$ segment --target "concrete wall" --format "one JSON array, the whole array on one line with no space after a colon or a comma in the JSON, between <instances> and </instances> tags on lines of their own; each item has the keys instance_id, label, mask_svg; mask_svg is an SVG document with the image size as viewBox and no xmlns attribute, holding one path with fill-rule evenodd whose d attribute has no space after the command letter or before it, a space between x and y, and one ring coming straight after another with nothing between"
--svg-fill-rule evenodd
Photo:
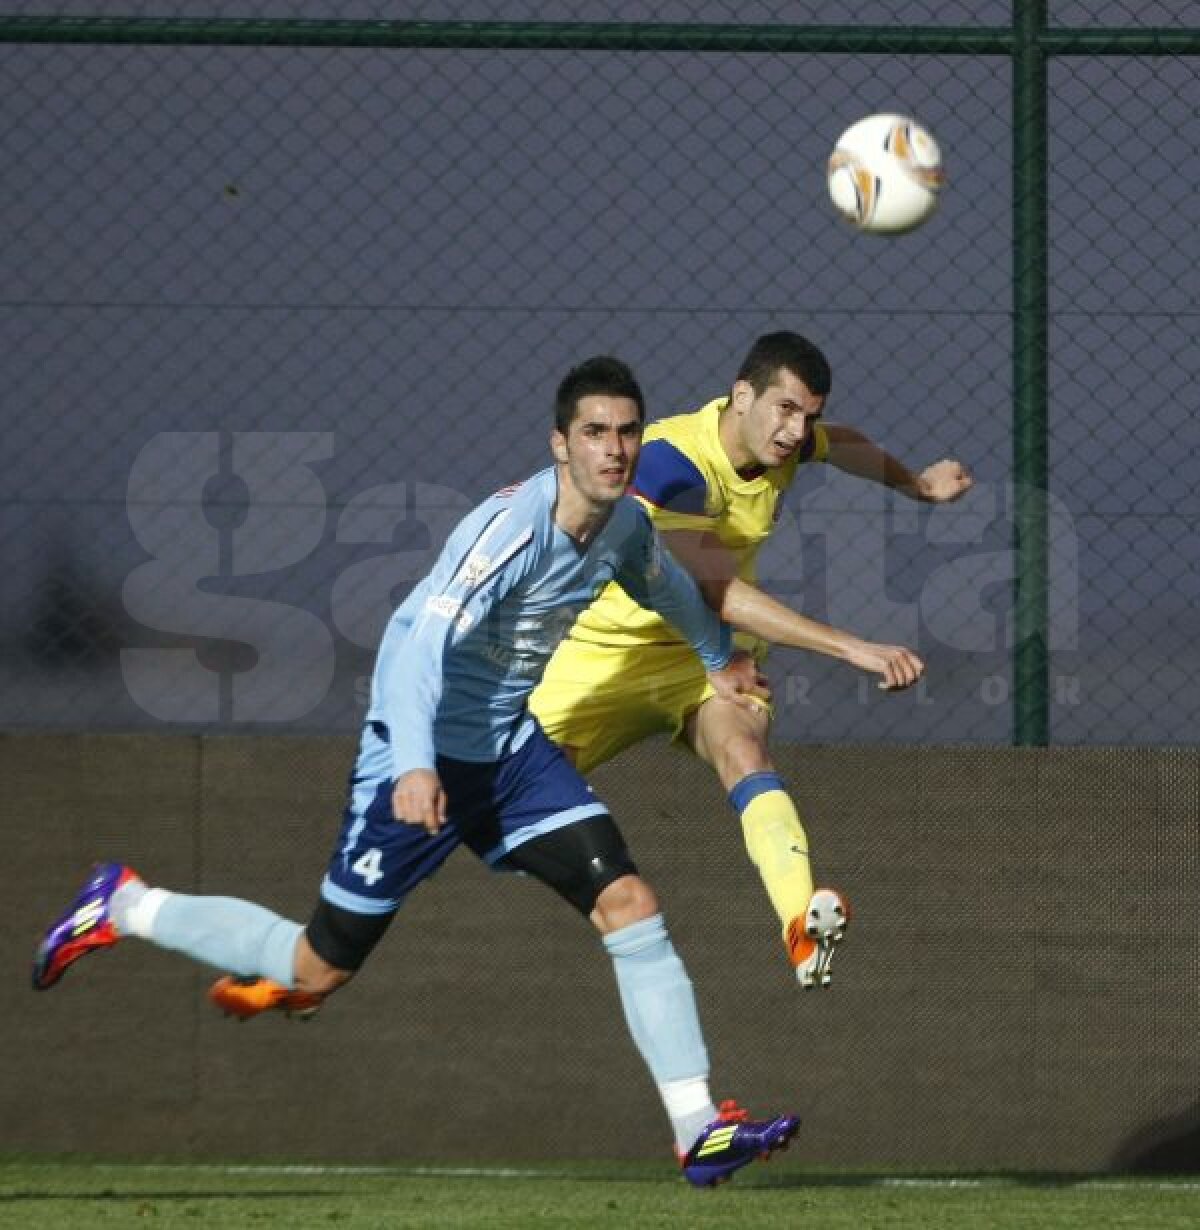
<instances>
[{"instance_id":1,"label":"concrete wall","mask_svg":"<svg viewBox=\"0 0 1200 1230\"><path fill-rule=\"evenodd\" d=\"M1200 1109L1195 1064L1200 1008L1196 898L1200 753L1186 749L916 749L781 747L777 756L805 809L820 877L850 894L858 914L829 992L801 995L790 980L771 916L728 810L707 770L663 745L648 745L596 775L646 873L660 890L675 940L691 971L709 1038L715 1091L762 1111L797 1108L805 1118L800 1156L810 1165L1071 1170L1194 1169L1200 1157ZM174 1157L483 1160L662 1155L668 1139L655 1093L626 1037L608 962L588 926L537 884L487 872L465 853L413 897L361 977L308 1025L271 1018L238 1025L218 1017L203 999L209 972L133 941L89 959L46 995L29 991L25 971L35 940L96 858L124 858L154 882L186 891L243 895L306 918L338 821L353 745L346 739L19 735L0 737L5 875L0 1150Z\"/></svg>"}]
</instances>

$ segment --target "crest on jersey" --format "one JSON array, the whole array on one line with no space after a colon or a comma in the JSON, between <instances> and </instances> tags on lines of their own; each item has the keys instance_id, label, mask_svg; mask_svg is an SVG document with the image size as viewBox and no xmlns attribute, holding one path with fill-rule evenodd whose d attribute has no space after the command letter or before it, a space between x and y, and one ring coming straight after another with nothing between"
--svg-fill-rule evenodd
<instances>
[{"instance_id":1,"label":"crest on jersey","mask_svg":"<svg viewBox=\"0 0 1200 1230\"><path fill-rule=\"evenodd\" d=\"M474 553L468 558L460 571L459 578L468 585L475 585L484 579L489 573L493 566L493 561L490 556L480 553Z\"/></svg>"}]
</instances>

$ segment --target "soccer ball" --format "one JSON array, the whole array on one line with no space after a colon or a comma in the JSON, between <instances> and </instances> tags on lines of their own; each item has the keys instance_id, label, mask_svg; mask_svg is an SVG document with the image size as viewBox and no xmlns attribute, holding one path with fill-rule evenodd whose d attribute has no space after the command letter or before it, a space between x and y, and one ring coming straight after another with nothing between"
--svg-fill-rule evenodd
<instances>
[{"instance_id":1,"label":"soccer ball","mask_svg":"<svg viewBox=\"0 0 1200 1230\"><path fill-rule=\"evenodd\" d=\"M896 114L873 114L850 126L838 140L829 161L827 179L829 194L838 213L862 231L879 234L900 234L918 227L933 213L944 178L939 147L932 135L912 118Z\"/></svg>"}]
</instances>

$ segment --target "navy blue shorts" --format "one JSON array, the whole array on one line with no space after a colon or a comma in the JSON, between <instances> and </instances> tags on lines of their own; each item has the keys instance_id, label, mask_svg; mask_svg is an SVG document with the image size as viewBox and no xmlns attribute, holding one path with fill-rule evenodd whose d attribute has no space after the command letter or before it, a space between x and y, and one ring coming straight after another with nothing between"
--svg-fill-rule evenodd
<instances>
[{"instance_id":1,"label":"navy blue shorts","mask_svg":"<svg viewBox=\"0 0 1200 1230\"><path fill-rule=\"evenodd\" d=\"M438 756L436 768L447 796L448 822L437 835L429 835L423 827L394 820L391 799L394 783L386 727L371 722L364 730L340 835L321 888L321 897L335 906L361 914L393 913L416 885L433 874L457 847L464 844L491 866L527 840L609 812L576 770L538 726L515 753L497 762L473 763Z\"/></svg>"}]
</instances>

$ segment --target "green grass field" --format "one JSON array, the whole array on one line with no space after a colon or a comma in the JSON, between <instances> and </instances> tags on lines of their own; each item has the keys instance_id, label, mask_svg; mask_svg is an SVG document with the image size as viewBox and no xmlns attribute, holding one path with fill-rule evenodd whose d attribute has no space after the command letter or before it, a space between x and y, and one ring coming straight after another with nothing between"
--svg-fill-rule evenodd
<instances>
[{"instance_id":1,"label":"green grass field","mask_svg":"<svg viewBox=\"0 0 1200 1230\"><path fill-rule=\"evenodd\" d=\"M553 1227L748 1227L763 1230L820 1226L820 1230L1048 1228L1078 1230L1119 1227L1182 1230L1200 1225L1200 1181L1181 1179L1029 1179L990 1177L918 1177L805 1174L780 1163L747 1171L734 1183L713 1191L694 1191L658 1166L617 1163L586 1166L500 1167L126 1164L11 1160L0 1163L0 1226L37 1227L41 1230L102 1226L338 1227L342 1228L475 1227L499 1230Z\"/></svg>"}]
</instances>

